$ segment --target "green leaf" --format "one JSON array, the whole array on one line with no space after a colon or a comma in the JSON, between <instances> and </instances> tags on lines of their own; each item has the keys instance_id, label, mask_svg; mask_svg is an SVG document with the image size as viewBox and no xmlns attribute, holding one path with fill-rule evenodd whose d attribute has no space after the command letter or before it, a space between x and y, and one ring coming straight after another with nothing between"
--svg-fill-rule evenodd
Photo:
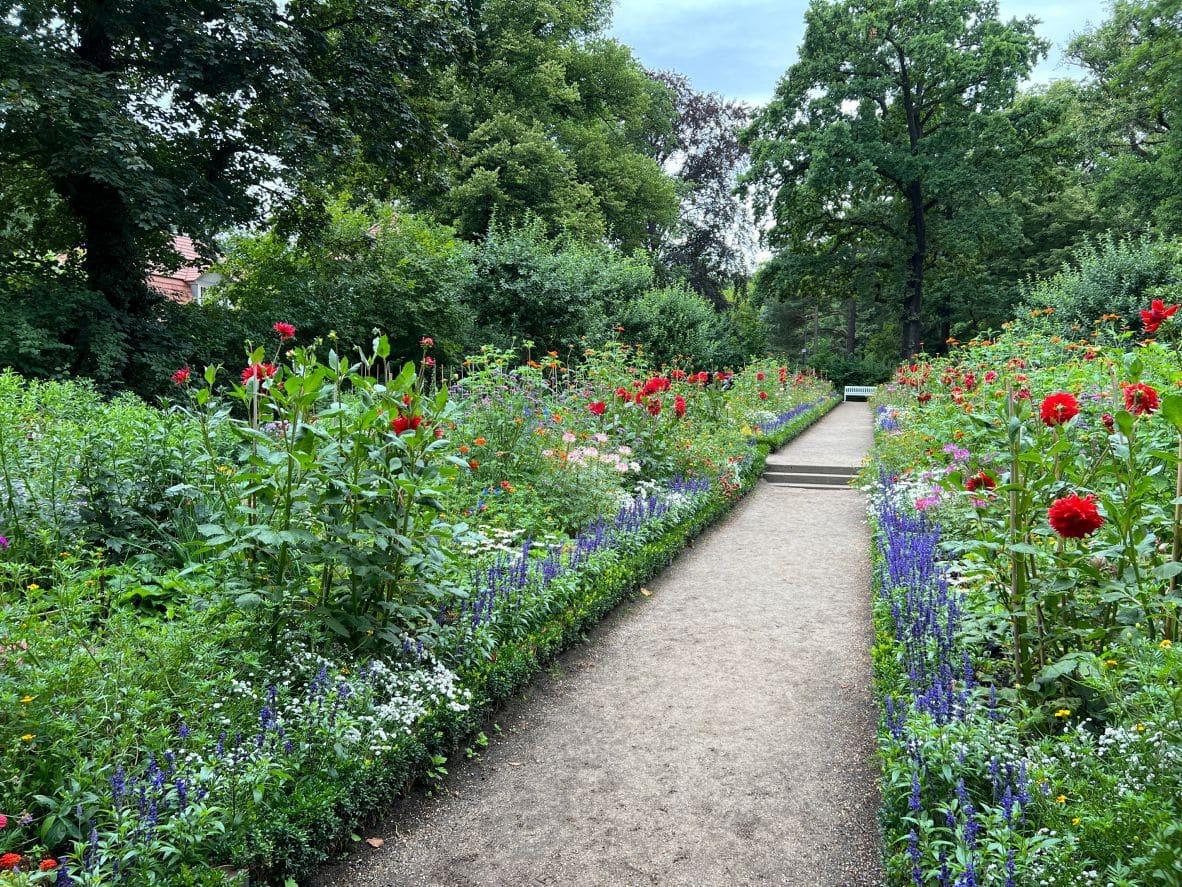
<instances>
[{"instance_id":1,"label":"green leaf","mask_svg":"<svg viewBox=\"0 0 1182 887\"><path fill-rule=\"evenodd\" d=\"M1167 580L1182 573L1182 563L1175 561L1170 561L1157 566L1153 571L1153 575L1161 579Z\"/></svg>"},{"instance_id":2,"label":"green leaf","mask_svg":"<svg viewBox=\"0 0 1182 887\"><path fill-rule=\"evenodd\" d=\"M1161 401L1161 413L1165 419L1171 423L1182 434L1182 395L1174 394L1166 394Z\"/></svg>"}]
</instances>

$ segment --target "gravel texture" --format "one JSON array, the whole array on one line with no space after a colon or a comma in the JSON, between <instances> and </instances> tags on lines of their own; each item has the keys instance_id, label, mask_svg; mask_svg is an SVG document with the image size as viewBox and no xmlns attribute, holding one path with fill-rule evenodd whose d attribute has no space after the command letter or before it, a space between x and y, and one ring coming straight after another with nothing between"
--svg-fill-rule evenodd
<instances>
[{"instance_id":1,"label":"gravel texture","mask_svg":"<svg viewBox=\"0 0 1182 887\"><path fill-rule=\"evenodd\" d=\"M868 538L862 494L852 489L797 489L761 483L749 498L648 586L649 595L624 604L595 630L589 642L567 653L533 684L528 695L499 714L489 747L474 762L452 761L450 777L434 797L412 797L364 835L384 838L382 849L366 849L321 872L314 885L732 885L736 884L875 885L882 881L869 647L872 642ZM871 413L865 404L844 404L771 459L782 464L858 465L871 441Z\"/></svg>"}]
</instances>

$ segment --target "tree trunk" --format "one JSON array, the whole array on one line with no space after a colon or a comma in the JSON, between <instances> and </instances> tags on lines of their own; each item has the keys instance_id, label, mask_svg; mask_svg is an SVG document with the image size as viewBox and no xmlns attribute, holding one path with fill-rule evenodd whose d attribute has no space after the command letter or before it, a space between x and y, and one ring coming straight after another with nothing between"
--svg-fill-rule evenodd
<instances>
[{"instance_id":1,"label":"tree trunk","mask_svg":"<svg viewBox=\"0 0 1182 887\"><path fill-rule=\"evenodd\" d=\"M913 242L913 251L908 261L906 291L903 315L902 350L904 359L919 352L922 342L922 300L927 247L926 217L921 183L917 180L908 184L906 194L910 209L910 220Z\"/></svg>"},{"instance_id":2,"label":"tree trunk","mask_svg":"<svg viewBox=\"0 0 1182 887\"><path fill-rule=\"evenodd\" d=\"M846 354L851 357L855 354L856 346L857 301L857 299L851 296L846 303L846 330L845 334L846 344Z\"/></svg>"}]
</instances>

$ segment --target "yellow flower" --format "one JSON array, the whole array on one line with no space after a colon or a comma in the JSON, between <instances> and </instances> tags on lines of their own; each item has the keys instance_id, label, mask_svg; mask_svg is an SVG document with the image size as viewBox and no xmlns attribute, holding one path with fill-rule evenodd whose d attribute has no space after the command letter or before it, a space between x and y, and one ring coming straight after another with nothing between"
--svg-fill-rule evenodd
<instances>
[{"instance_id":1,"label":"yellow flower","mask_svg":"<svg viewBox=\"0 0 1182 887\"><path fill-rule=\"evenodd\" d=\"M1081 818L1079 817L1074 817L1072 820L1072 824L1077 826L1081 823Z\"/></svg>"},{"instance_id":2,"label":"yellow flower","mask_svg":"<svg viewBox=\"0 0 1182 887\"><path fill-rule=\"evenodd\" d=\"M1104 661L1104 665L1107 667L1116 667L1120 664L1115 660L1109 659Z\"/></svg>"},{"instance_id":3,"label":"yellow flower","mask_svg":"<svg viewBox=\"0 0 1182 887\"><path fill-rule=\"evenodd\" d=\"M1138 723L1136 726L1136 731L1139 732L1143 732L1145 731L1145 727L1143 723Z\"/></svg>"},{"instance_id":4,"label":"yellow flower","mask_svg":"<svg viewBox=\"0 0 1182 887\"><path fill-rule=\"evenodd\" d=\"M27 586L27 590L32 591L40 590L40 586L36 583L29 583Z\"/></svg>"},{"instance_id":5,"label":"yellow flower","mask_svg":"<svg viewBox=\"0 0 1182 887\"><path fill-rule=\"evenodd\" d=\"M1160 642L1159 647L1164 650L1172 648L1172 642L1168 639L1164 639Z\"/></svg>"},{"instance_id":6,"label":"yellow flower","mask_svg":"<svg viewBox=\"0 0 1182 887\"><path fill-rule=\"evenodd\" d=\"M1064 708L1056 711L1055 713L1055 717L1060 718L1065 718L1071 716L1071 710Z\"/></svg>"},{"instance_id":7,"label":"yellow flower","mask_svg":"<svg viewBox=\"0 0 1182 887\"><path fill-rule=\"evenodd\" d=\"M1061 794L1055 798L1055 802L1061 805L1066 803L1067 799L1065 795Z\"/></svg>"},{"instance_id":8,"label":"yellow flower","mask_svg":"<svg viewBox=\"0 0 1182 887\"><path fill-rule=\"evenodd\" d=\"M34 734L25 734L20 737L21 741L30 742L35 738Z\"/></svg>"},{"instance_id":9,"label":"yellow flower","mask_svg":"<svg viewBox=\"0 0 1182 887\"><path fill-rule=\"evenodd\" d=\"M21 703L28 703L34 700L36 698L31 695L25 695L20 700Z\"/></svg>"}]
</instances>

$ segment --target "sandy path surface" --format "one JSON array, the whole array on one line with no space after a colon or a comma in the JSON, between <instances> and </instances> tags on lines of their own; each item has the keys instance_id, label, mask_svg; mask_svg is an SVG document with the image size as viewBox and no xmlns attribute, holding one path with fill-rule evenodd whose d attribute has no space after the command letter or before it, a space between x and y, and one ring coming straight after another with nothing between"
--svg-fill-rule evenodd
<instances>
[{"instance_id":1,"label":"sandy path surface","mask_svg":"<svg viewBox=\"0 0 1182 887\"><path fill-rule=\"evenodd\" d=\"M497 716L500 732L477 762L453 762L447 786L433 798L412 798L366 835L384 837L385 847L356 854L321 874L316 885L731 885L736 884L877 885L881 879L873 705L871 697L868 534L861 493L848 489L799 489L761 483L747 500L647 587L653 594L622 606L532 685L529 695ZM871 440L871 415L865 404L844 404L771 459L780 464L858 465Z\"/></svg>"}]
</instances>

